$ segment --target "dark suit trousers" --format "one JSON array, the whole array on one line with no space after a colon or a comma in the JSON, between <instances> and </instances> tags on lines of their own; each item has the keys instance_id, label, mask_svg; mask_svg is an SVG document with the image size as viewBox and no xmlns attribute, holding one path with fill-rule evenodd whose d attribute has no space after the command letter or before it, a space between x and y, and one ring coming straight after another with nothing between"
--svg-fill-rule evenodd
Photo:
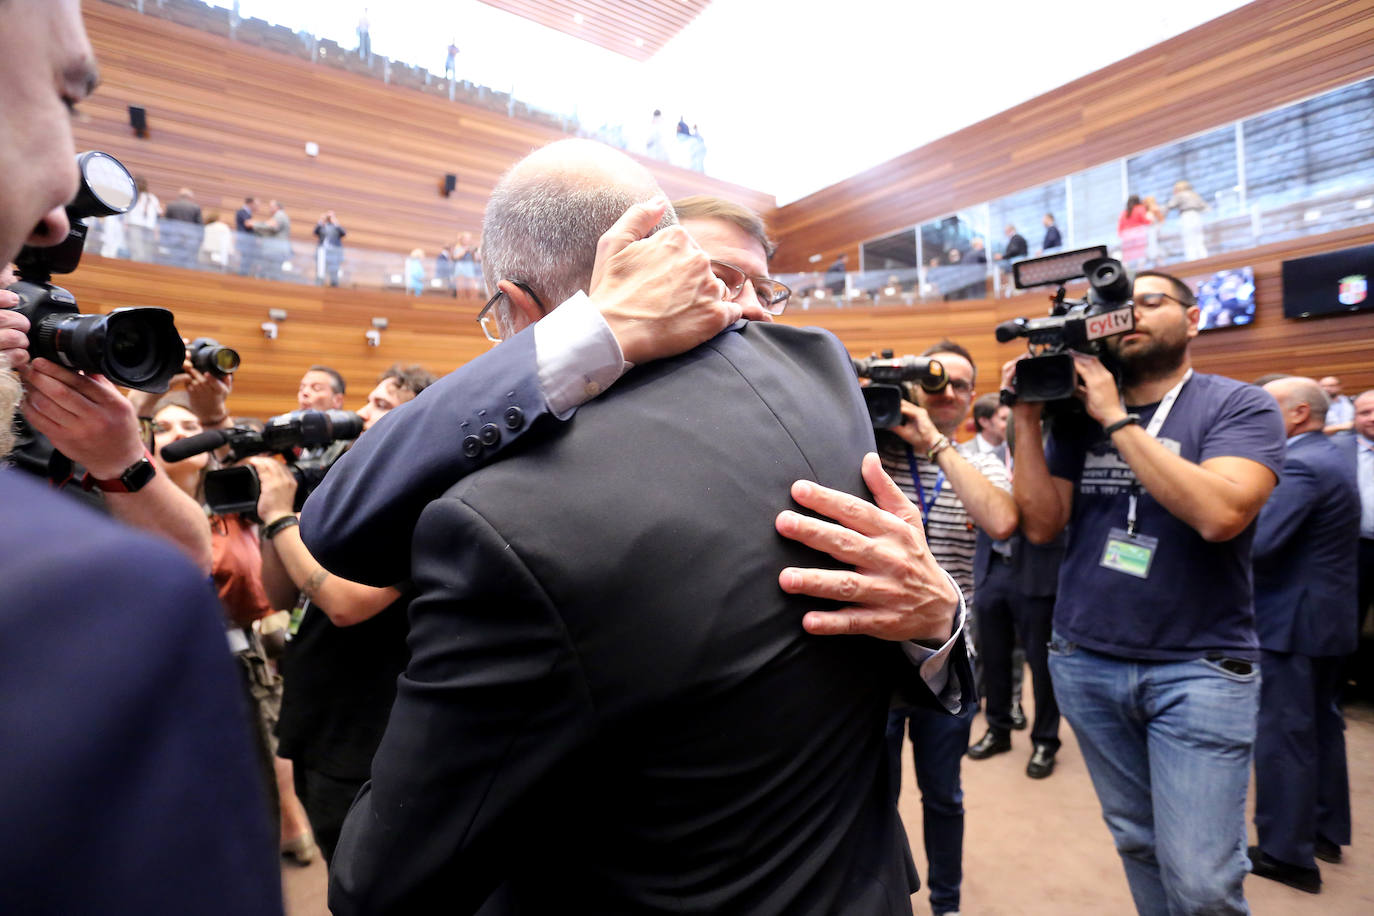
<instances>
[{"instance_id":1,"label":"dark suit trousers","mask_svg":"<svg viewBox=\"0 0 1374 916\"><path fill-rule=\"evenodd\" d=\"M983 669L987 721L990 729L1001 736L1011 732L1013 652L1018 634L1031 670L1035 712L1031 735L1032 743L1048 745L1056 751L1061 743L1058 735L1060 715L1049 672L1047 644L1050 640L1054 597L1027 597L1017 588L1013 565L994 555L987 575L975 593L975 617L978 634L977 638Z\"/></svg>"},{"instance_id":2,"label":"dark suit trousers","mask_svg":"<svg viewBox=\"0 0 1374 916\"><path fill-rule=\"evenodd\" d=\"M1342 660L1337 657L1314 657L1261 650L1261 699L1255 748L1256 800L1255 822L1261 850L1278 860L1307 868L1315 867L1314 844L1317 835L1340 845L1351 843L1351 821L1343 718L1335 700Z\"/></svg>"}]
</instances>

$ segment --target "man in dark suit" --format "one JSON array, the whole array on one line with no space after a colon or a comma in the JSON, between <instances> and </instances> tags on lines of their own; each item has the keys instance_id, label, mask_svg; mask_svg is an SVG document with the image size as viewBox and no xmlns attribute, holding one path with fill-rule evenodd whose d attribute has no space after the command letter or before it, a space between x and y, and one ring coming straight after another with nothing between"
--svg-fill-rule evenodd
<instances>
[{"instance_id":1,"label":"man in dark suit","mask_svg":"<svg viewBox=\"0 0 1374 916\"><path fill-rule=\"evenodd\" d=\"M1340 846L1350 842L1350 808L1342 714L1336 700L1342 659L1356 644L1356 542L1359 520L1359 501L1353 466L1347 454L1323 434L1328 398L1314 380L1287 376L1264 386L1280 405L1289 439L1280 481L1260 514L1253 550L1256 624L1261 650L1261 700L1255 749L1257 846L1249 847L1253 873L1315 894L1321 882L1315 855L1332 862L1340 860Z\"/></svg>"},{"instance_id":2,"label":"man in dark suit","mask_svg":"<svg viewBox=\"0 0 1374 916\"><path fill-rule=\"evenodd\" d=\"M530 913L572 903L589 911L766 912L909 912L912 871L881 752L883 723L894 686L918 702L937 702L900 647L874 640L816 640L799 625L810 604L777 588L821 557L777 532L825 525L784 512L776 495L802 476L857 494L877 482L873 458L855 473L872 435L845 353L828 335L745 322L683 356L636 369L543 440L465 478L425 510L415 533L411 658L369 785L350 814L335 862L330 903L336 913L473 911L502 880ZM655 193L651 177L619 153L571 140L533 154L501 181L487 210L488 276L501 278L492 305L505 338L587 282L595 236L632 201ZM966 663L956 670L941 698L957 710L972 696ZM670 246L694 247L680 228L658 232ZM539 277L521 272L540 249L550 254ZM928 637L948 638L952 617L941 612ZM952 613L956 592L949 583L933 603ZM792 491L804 505L814 483ZM693 270L711 272L703 254Z\"/></svg>"},{"instance_id":3,"label":"man in dark suit","mask_svg":"<svg viewBox=\"0 0 1374 916\"><path fill-rule=\"evenodd\" d=\"M1045 228L1045 234L1043 238L1040 253L1050 252L1062 246L1062 236L1056 224L1054 215L1047 212L1044 216L1042 222Z\"/></svg>"},{"instance_id":4,"label":"man in dark suit","mask_svg":"<svg viewBox=\"0 0 1374 916\"><path fill-rule=\"evenodd\" d=\"M220 610L207 578L164 542L140 535L9 469L0 473L0 699L0 910L26 914L281 914L280 873L264 793L250 753L247 712L233 671ZM69 228L63 205L77 192L68 106L81 102L96 83L94 60L76 0L8 0L0 5L0 121L9 126L0 136L0 264L9 263L23 244L50 245L66 240ZM0 307L0 459L13 443L11 422L22 390L12 369L27 360L27 319Z\"/></svg>"},{"instance_id":5,"label":"man in dark suit","mask_svg":"<svg viewBox=\"0 0 1374 916\"><path fill-rule=\"evenodd\" d=\"M256 215L257 203L254 197L248 196L235 214L235 243L239 256L239 274L247 276L256 276L259 269L258 258L258 241L254 229L254 220Z\"/></svg>"}]
</instances>

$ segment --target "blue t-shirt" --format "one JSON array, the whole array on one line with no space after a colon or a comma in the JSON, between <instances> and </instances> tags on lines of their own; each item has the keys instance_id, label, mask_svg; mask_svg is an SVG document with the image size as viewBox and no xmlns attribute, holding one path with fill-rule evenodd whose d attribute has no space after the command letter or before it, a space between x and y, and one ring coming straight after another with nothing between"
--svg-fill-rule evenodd
<instances>
[{"instance_id":1,"label":"blue t-shirt","mask_svg":"<svg viewBox=\"0 0 1374 916\"><path fill-rule=\"evenodd\" d=\"M1159 539L1147 580L1100 565L1111 528L1126 529L1130 491L1137 482L1134 474L1096 424L1076 438L1053 434L1046 449L1050 475L1074 482L1073 505L1066 556L1061 569L1053 626L1060 636L1087 648L1120 657L1147 660L1183 660L1218 654L1257 661L1258 651L1254 622L1251 553L1255 522L1230 541L1210 544L1141 488L1138 500L1136 533ZM1168 448L1194 464L1225 455L1257 461L1279 476L1285 453L1285 430L1275 400L1260 388L1219 376L1194 374L1184 386L1156 438ZM1158 404L1133 409L1146 427Z\"/></svg>"}]
</instances>

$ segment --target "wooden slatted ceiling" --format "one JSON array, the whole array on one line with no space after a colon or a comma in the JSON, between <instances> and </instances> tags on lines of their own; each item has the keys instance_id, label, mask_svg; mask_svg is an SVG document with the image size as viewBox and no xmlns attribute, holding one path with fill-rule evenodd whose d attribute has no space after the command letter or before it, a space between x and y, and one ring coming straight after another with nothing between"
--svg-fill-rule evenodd
<instances>
[{"instance_id":1,"label":"wooden slatted ceiling","mask_svg":"<svg viewBox=\"0 0 1374 916\"><path fill-rule=\"evenodd\" d=\"M857 266L858 243L907 227L1268 110L1374 74L1374 0L1260 0L1079 80L782 207L769 220L779 245L775 271L808 270L808 256L819 253L827 265L843 250ZM834 138L818 137L803 142L838 142Z\"/></svg>"},{"instance_id":2,"label":"wooden slatted ceiling","mask_svg":"<svg viewBox=\"0 0 1374 916\"><path fill-rule=\"evenodd\" d=\"M443 374L489 349L475 321L481 298L408 297L397 293L304 287L88 256L78 271L63 281L88 313L137 304L173 309L179 330L188 337L210 336L241 351L243 358L230 408L238 415L265 417L293 409L296 386L305 368L314 363L333 365L349 382L348 407L359 408L377 375L393 362L418 363ZM1280 264L1284 259L1374 242L1374 230L1368 227L1318 236L1205 262L1207 271L1247 265L1255 267L1257 315L1253 325L1205 333L1192 347L1198 369L1249 381L1266 372L1341 376L1349 393L1374 388L1374 312L1297 321L1282 318ZM899 354L916 353L946 336L968 346L980 370L979 390L995 390L999 366L1021 350L1018 344L996 344L992 332L997 323L1016 317L1044 315L1048 300L1041 294L1005 299L787 314L781 320L793 325L825 327L835 333L856 357L889 347ZM259 327L269 308L285 308L289 316L275 341L264 340ZM388 317L380 348L368 348L363 337L372 317Z\"/></svg>"},{"instance_id":3,"label":"wooden slatted ceiling","mask_svg":"<svg viewBox=\"0 0 1374 916\"><path fill-rule=\"evenodd\" d=\"M102 72L103 85L83 108L75 127L79 147L106 149L150 181L153 192L167 202L182 185L193 189L203 207L232 214L246 194L280 199L293 219L293 238L310 241L315 219L326 209L336 210L354 245L400 253L419 246L431 254L462 230L478 230L488 193L504 170L532 149L563 136L555 129L240 43L106 3L86 4L84 14ZM670 196L704 193L720 195L766 213L774 208L773 197L643 158ZM151 137L139 141L128 127L127 105L147 107ZM443 174L458 174L458 191L447 199L438 192ZM309 159L303 151L307 140L321 145L319 159Z\"/></svg>"},{"instance_id":4,"label":"wooden slatted ceiling","mask_svg":"<svg viewBox=\"0 0 1374 916\"><path fill-rule=\"evenodd\" d=\"M699 15L711 0L480 0L490 6L520 16L573 37L586 41L641 62L647 60ZM581 16L581 22L574 20L574 14Z\"/></svg>"}]
</instances>

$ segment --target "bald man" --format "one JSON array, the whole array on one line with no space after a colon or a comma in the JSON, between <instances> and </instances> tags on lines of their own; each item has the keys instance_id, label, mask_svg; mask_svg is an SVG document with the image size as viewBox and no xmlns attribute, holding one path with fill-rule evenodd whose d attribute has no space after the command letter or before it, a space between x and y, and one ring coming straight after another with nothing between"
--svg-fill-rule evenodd
<instances>
[{"instance_id":1,"label":"bald man","mask_svg":"<svg viewBox=\"0 0 1374 916\"><path fill-rule=\"evenodd\" d=\"M1342 658L1356 647L1356 543L1359 521L1359 496L1350 455L1323 434L1329 399L1320 386L1310 378L1285 377L1263 386L1279 404L1289 439L1280 481L1260 514L1253 549L1256 625L1261 651L1261 700L1255 748L1257 846L1249 847L1253 873L1310 893L1320 892L1321 880L1315 858L1339 862L1341 846L1350 843L1350 809L1342 715L1336 701Z\"/></svg>"}]
</instances>

